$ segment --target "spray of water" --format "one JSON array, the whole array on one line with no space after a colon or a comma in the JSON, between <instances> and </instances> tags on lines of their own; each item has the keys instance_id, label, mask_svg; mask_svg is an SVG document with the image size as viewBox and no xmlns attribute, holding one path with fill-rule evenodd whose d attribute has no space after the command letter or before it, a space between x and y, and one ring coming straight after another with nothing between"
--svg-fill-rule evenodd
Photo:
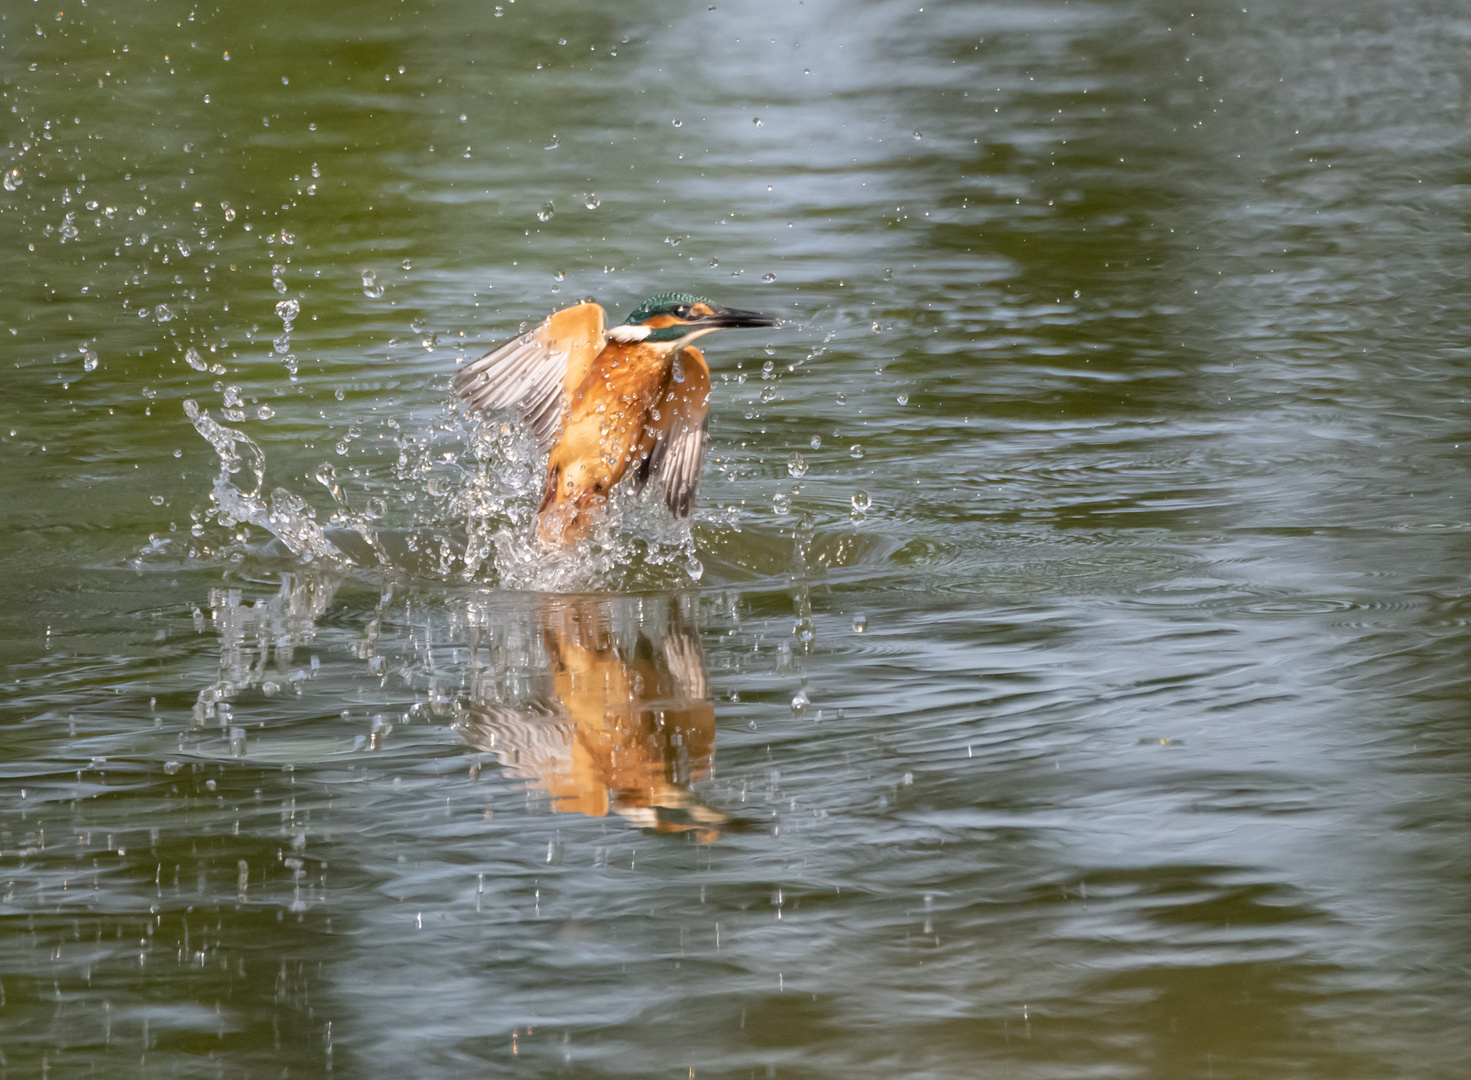
<instances>
[{"instance_id":1,"label":"spray of water","mask_svg":"<svg viewBox=\"0 0 1471 1080\"><path fill-rule=\"evenodd\" d=\"M671 587L698 581L703 572L688 523L673 520L652 491L640 498L627 489L615 495L592 535L566 552L547 551L536 538L536 515L541 493L542 465L527 435L507 424L458 412L439 416L428 431L396 431L397 459L386 475L355 475L349 483L330 462L317 467L313 476L332 497L335 508L325 526L318 522L316 509L299 494L279 486L264 498L265 451L245 433L218 423L193 400L184 402L187 417L220 458L207 516L228 529L244 522L268 531L299 561L374 565L410 575L499 585L506 588L554 592Z\"/></svg>"}]
</instances>

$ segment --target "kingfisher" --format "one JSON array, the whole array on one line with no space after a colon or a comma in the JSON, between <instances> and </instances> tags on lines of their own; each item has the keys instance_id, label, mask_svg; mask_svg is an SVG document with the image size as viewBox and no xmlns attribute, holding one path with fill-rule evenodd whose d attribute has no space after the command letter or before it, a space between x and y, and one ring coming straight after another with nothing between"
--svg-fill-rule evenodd
<instances>
[{"instance_id":1,"label":"kingfisher","mask_svg":"<svg viewBox=\"0 0 1471 1080\"><path fill-rule=\"evenodd\" d=\"M706 298L686 293L665 293L645 299L622 324L606 328L604 308L588 300L556 312L536 327L465 366L455 379L455 390L474 410L513 409L530 428L539 451L548 455L538 522L538 537L547 548L571 548L588 533L617 484L633 468L638 492L653 478L676 518L689 516L702 473L711 382L709 367L694 341L721 328L773 327L775 321L755 312L723 307Z\"/></svg>"}]
</instances>

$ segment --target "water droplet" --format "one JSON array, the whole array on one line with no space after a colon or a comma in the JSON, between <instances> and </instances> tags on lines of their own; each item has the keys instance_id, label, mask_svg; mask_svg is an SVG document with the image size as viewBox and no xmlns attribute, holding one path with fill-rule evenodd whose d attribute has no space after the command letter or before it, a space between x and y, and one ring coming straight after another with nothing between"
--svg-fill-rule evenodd
<instances>
[{"instance_id":1,"label":"water droplet","mask_svg":"<svg viewBox=\"0 0 1471 1080\"><path fill-rule=\"evenodd\" d=\"M863 489L859 489L851 496L851 505L854 510L861 513L866 513L871 507L872 503L871 496Z\"/></svg>"},{"instance_id":2,"label":"water droplet","mask_svg":"<svg viewBox=\"0 0 1471 1080\"><path fill-rule=\"evenodd\" d=\"M160 304L154 310L154 315L158 322L164 322L171 321L174 315L171 309L166 305Z\"/></svg>"},{"instance_id":3,"label":"water droplet","mask_svg":"<svg viewBox=\"0 0 1471 1080\"><path fill-rule=\"evenodd\" d=\"M789 456L787 464L788 474L794 478L800 479L806 475L808 471L808 464L804 457L799 453L794 451Z\"/></svg>"},{"instance_id":4,"label":"water droplet","mask_svg":"<svg viewBox=\"0 0 1471 1080\"><path fill-rule=\"evenodd\" d=\"M921 140L923 137L922 131L916 130L913 133L913 138L916 140Z\"/></svg>"},{"instance_id":5,"label":"water droplet","mask_svg":"<svg viewBox=\"0 0 1471 1080\"><path fill-rule=\"evenodd\" d=\"M887 267L883 272L883 280L890 281L893 279L893 270Z\"/></svg>"},{"instance_id":6,"label":"water droplet","mask_svg":"<svg viewBox=\"0 0 1471 1080\"><path fill-rule=\"evenodd\" d=\"M257 417L262 420L268 420L276 415L275 410L269 406L262 404L257 408Z\"/></svg>"},{"instance_id":7,"label":"water droplet","mask_svg":"<svg viewBox=\"0 0 1471 1080\"><path fill-rule=\"evenodd\" d=\"M275 308L276 315L284 321L289 323L297 317L300 311L300 303L296 300L292 299L279 302Z\"/></svg>"},{"instance_id":8,"label":"water droplet","mask_svg":"<svg viewBox=\"0 0 1471 1080\"><path fill-rule=\"evenodd\" d=\"M22 174L18 168L13 168L3 173L3 186L6 191L14 191L23 184Z\"/></svg>"},{"instance_id":9,"label":"water droplet","mask_svg":"<svg viewBox=\"0 0 1471 1080\"><path fill-rule=\"evenodd\" d=\"M601 198L595 193L588 192L583 197L583 203L587 210L596 210L601 204Z\"/></svg>"},{"instance_id":10,"label":"water droplet","mask_svg":"<svg viewBox=\"0 0 1471 1080\"><path fill-rule=\"evenodd\" d=\"M364 270L361 275L364 294L370 298L382 298L384 291L383 286L377 282L376 273L371 270Z\"/></svg>"},{"instance_id":11,"label":"water droplet","mask_svg":"<svg viewBox=\"0 0 1471 1080\"><path fill-rule=\"evenodd\" d=\"M835 400L838 405L842 405L846 404L846 393L840 392L836 395Z\"/></svg>"},{"instance_id":12,"label":"water droplet","mask_svg":"<svg viewBox=\"0 0 1471 1080\"><path fill-rule=\"evenodd\" d=\"M562 270L555 271L553 276L555 281L561 281L565 279L565 272Z\"/></svg>"},{"instance_id":13,"label":"water droplet","mask_svg":"<svg viewBox=\"0 0 1471 1080\"><path fill-rule=\"evenodd\" d=\"M412 263L410 259L406 258L401 261L401 270L408 271L412 269Z\"/></svg>"},{"instance_id":14,"label":"water droplet","mask_svg":"<svg viewBox=\"0 0 1471 1080\"><path fill-rule=\"evenodd\" d=\"M759 396L761 403L768 403L773 400L777 395L776 387L772 385L768 385L763 387Z\"/></svg>"},{"instance_id":15,"label":"water droplet","mask_svg":"<svg viewBox=\"0 0 1471 1080\"><path fill-rule=\"evenodd\" d=\"M852 628L855 633L863 633L866 631L868 622L866 615L858 614L853 617L852 622Z\"/></svg>"},{"instance_id":16,"label":"water droplet","mask_svg":"<svg viewBox=\"0 0 1471 1080\"><path fill-rule=\"evenodd\" d=\"M236 212L233 208L226 207L224 215L225 219L228 222L235 220Z\"/></svg>"},{"instance_id":17,"label":"water droplet","mask_svg":"<svg viewBox=\"0 0 1471 1080\"><path fill-rule=\"evenodd\" d=\"M773 509L779 515L786 515L790 510L790 496L785 493L777 493L773 498Z\"/></svg>"},{"instance_id":18,"label":"water droplet","mask_svg":"<svg viewBox=\"0 0 1471 1080\"><path fill-rule=\"evenodd\" d=\"M672 121L672 125L677 128L682 127L682 120L678 118L674 118Z\"/></svg>"},{"instance_id":19,"label":"water droplet","mask_svg":"<svg viewBox=\"0 0 1471 1080\"><path fill-rule=\"evenodd\" d=\"M861 445L855 443L850 448L850 457L854 459L860 459L864 457L864 451Z\"/></svg>"},{"instance_id":20,"label":"water droplet","mask_svg":"<svg viewBox=\"0 0 1471 1080\"><path fill-rule=\"evenodd\" d=\"M165 501L164 496L160 495L153 495L150 500L154 506L162 506Z\"/></svg>"},{"instance_id":21,"label":"water droplet","mask_svg":"<svg viewBox=\"0 0 1471 1080\"><path fill-rule=\"evenodd\" d=\"M910 396L906 393L900 393L896 399L897 403L901 406L907 405Z\"/></svg>"},{"instance_id":22,"label":"water droplet","mask_svg":"<svg viewBox=\"0 0 1471 1080\"><path fill-rule=\"evenodd\" d=\"M806 711L810 703L810 699L805 691L799 691L791 700L791 710L794 718L800 718Z\"/></svg>"},{"instance_id":23,"label":"water droplet","mask_svg":"<svg viewBox=\"0 0 1471 1080\"><path fill-rule=\"evenodd\" d=\"M182 257L189 257L191 254L191 248L181 239L176 242L177 249Z\"/></svg>"},{"instance_id":24,"label":"water droplet","mask_svg":"<svg viewBox=\"0 0 1471 1080\"><path fill-rule=\"evenodd\" d=\"M816 450L820 449L822 444L821 436L814 435L809 442L811 449Z\"/></svg>"},{"instance_id":25,"label":"water droplet","mask_svg":"<svg viewBox=\"0 0 1471 1080\"><path fill-rule=\"evenodd\" d=\"M776 281L776 275L769 272L764 274L761 279L763 283L771 283Z\"/></svg>"},{"instance_id":26,"label":"water droplet","mask_svg":"<svg viewBox=\"0 0 1471 1080\"><path fill-rule=\"evenodd\" d=\"M191 346L185 351L185 359L188 366L197 371L208 371L208 366L199 353L195 348Z\"/></svg>"},{"instance_id":27,"label":"water droplet","mask_svg":"<svg viewBox=\"0 0 1471 1080\"><path fill-rule=\"evenodd\" d=\"M99 361L97 353L91 350L85 350L83 353L84 364L83 362L84 371L91 372L97 368Z\"/></svg>"},{"instance_id":28,"label":"water droplet","mask_svg":"<svg viewBox=\"0 0 1471 1080\"><path fill-rule=\"evenodd\" d=\"M719 263L718 258L713 257L710 259L709 266L712 267L718 267Z\"/></svg>"},{"instance_id":29,"label":"water droplet","mask_svg":"<svg viewBox=\"0 0 1471 1080\"><path fill-rule=\"evenodd\" d=\"M764 125L760 117L753 117L753 124L758 127L763 127Z\"/></svg>"},{"instance_id":30,"label":"water droplet","mask_svg":"<svg viewBox=\"0 0 1471 1080\"><path fill-rule=\"evenodd\" d=\"M542 207L537 213L538 220L545 222L551 220L555 212L555 208L552 200L547 200Z\"/></svg>"}]
</instances>

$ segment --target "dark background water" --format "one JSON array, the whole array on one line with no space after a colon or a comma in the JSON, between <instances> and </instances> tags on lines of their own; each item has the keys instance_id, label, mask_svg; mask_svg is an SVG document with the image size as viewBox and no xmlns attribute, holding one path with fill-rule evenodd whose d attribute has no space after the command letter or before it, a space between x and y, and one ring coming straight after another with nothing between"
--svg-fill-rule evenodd
<instances>
[{"instance_id":1,"label":"dark background water","mask_svg":"<svg viewBox=\"0 0 1471 1080\"><path fill-rule=\"evenodd\" d=\"M0 1075L280 1076L284 1075L1462 1077L1471 1058L1467 512L1471 11L1456 3L625 3L120 4L0 5L0 250L0 412ZM674 287L782 317L781 329L716 336L710 459L691 535L631 506L614 550L553 574L516 561L535 476L520 445L474 427L448 401L455 363L588 294L619 317L643 296ZM374 529L391 565L342 567L221 516L211 493L271 508L279 521ZM185 415L185 399L259 445L267 478L228 474ZM468 578L441 545L473 510L501 522L506 545ZM299 305L280 353L282 301Z\"/></svg>"}]
</instances>

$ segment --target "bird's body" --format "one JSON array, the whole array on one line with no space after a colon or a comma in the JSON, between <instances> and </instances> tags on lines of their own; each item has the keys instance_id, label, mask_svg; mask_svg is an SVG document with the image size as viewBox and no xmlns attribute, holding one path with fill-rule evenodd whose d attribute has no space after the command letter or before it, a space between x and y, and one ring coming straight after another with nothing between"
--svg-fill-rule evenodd
<instances>
[{"instance_id":1,"label":"bird's body","mask_svg":"<svg viewBox=\"0 0 1471 1080\"><path fill-rule=\"evenodd\" d=\"M541 448L548 452L546 479L539 515L538 536L549 546L568 547L585 536L616 485L633 468L639 490L651 479L658 480L671 511L682 518L690 512L702 470L710 384L709 367L691 341L722 327L769 326L771 321L753 313L721 308L702 298L676 293L646 300L623 325L605 330L603 308L586 302L555 313L537 327L469 364L456 379L457 392L475 409L514 408L529 424Z\"/></svg>"}]
</instances>

